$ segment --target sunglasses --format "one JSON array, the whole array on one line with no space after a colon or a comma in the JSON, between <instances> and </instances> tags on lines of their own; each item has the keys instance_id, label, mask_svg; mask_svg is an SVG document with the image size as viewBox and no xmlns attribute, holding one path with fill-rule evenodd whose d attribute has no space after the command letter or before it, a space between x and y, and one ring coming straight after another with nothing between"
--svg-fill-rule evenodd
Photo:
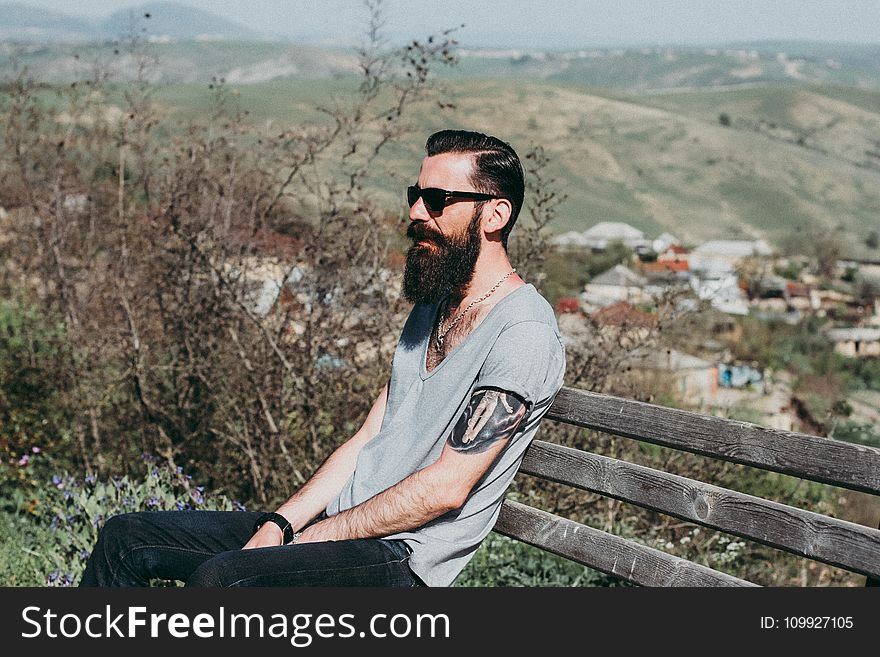
<instances>
[{"instance_id":1,"label":"sunglasses","mask_svg":"<svg viewBox=\"0 0 880 657\"><path fill-rule=\"evenodd\" d=\"M500 196L475 192L463 191L451 191L439 188L421 188L417 185L412 185L407 188L407 198L409 206L412 207L417 202L419 198L422 198L425 206L428 211L434 213L441 213L447 204L451 201L456 200L487 200L501 198Z\"/></svg>"}]
</instances>

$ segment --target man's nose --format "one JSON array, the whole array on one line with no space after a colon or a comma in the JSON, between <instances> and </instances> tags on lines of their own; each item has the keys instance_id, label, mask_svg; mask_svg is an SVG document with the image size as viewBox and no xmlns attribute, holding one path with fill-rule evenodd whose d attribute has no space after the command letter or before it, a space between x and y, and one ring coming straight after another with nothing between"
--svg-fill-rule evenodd
<instances>
[{"instance_id":1,"label":"man's nose","mask_svg":"<svg viewBox=\"0 0 880 657\"><path fill-rule=\"evenodd\" d=\"M419 197L415 203L409 208L409 218L413 221L417 220L426 222L430 221L432 217L425 206L423 197Z\"/></svg>"}]
</instances>

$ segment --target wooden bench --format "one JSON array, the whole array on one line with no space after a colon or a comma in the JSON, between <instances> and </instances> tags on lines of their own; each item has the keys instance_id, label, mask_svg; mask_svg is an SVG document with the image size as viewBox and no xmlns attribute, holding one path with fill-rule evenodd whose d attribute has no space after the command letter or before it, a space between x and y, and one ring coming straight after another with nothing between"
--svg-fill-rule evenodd
<instances>
[{"instance_id":1,"label":"wooden bench","mask_svg":"<svg viewBox=\"0 0 880 657\"><path fill-rule=\"evenodd\" d=\"M519 472L593 492L867 576L867 585L876 585L880 575L880 530L605 456L536 440L527 451ZM875 495L880 495L880 449L799 433L771 429L751 424L563 387L544 419L555 421ZM638 585L653 586L752 586L756 584L641 544L511 500L505 500L495 528L497 532Z\"/></svg>"}]
</instances>

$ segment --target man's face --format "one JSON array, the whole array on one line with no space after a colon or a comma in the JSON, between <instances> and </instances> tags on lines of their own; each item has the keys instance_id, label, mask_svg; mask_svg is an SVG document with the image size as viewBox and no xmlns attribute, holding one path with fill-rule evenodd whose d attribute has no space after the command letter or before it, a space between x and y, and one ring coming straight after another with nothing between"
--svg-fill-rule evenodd
<instances>
[{"instance_id":1,"label":"man's face","mask_svg":"<svg viewBox=\"0 0 880 657\"><path fill-rule=\"evenodd\" d=\"M410 224L406 234L414 243L407 253L404 274L404 295L411 303L435 303L451 292L462 293L471 280L482 243L481 208L472 201L451 202L440 212L429 212L421 198L410 208ZM418 183L421 188L431 187L461 191L475 191L469 179L472 163L472 156L461 154L442 154L425 158L421 168Z\"/></svg>"}]
</instances>

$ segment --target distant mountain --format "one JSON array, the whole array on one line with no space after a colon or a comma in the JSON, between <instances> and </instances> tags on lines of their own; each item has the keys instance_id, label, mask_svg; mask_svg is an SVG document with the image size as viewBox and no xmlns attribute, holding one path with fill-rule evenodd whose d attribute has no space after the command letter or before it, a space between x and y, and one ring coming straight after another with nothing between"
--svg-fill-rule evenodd
<instances>
[{"instance_id":1,"label":"distant mountain","mask_svg":"<svg viewBox=\"0 0 880 657\"><path fill-rule=\"evenodd\" d=\"M0 3L0 40L35 41L77 41L90 40L96 36L96 26L86 21L60 13L19 3Z\"/></svg>"},{"instance_id":2,"label":"distant mountain","mask_svg":"<svg viewBox=\"0 0 880 657\"><path fill-rule=\"evenodd\" d=\"M702 89L743 87L772 83L826 83L865 88L880 88L880 45L834 44L799 42L757 42L702 47L660 46L637 48L588 48L564 51L546 51L534 49L459 49L461 65L450 73L455 76L551 80L588 86L643 91Z\"/></svg>"},{"instance_id":3,"label":"distant mountain","mask_svg":"<svg viewBox=\"0 0 880 657\"><path fill-rule=\"evenodd\" d=\"M205 11L175 2L149 2L139 6L118 10L101 22L93 23L61 13L33 7L23 3L0 3L0 41L30 41L42 43L97 41L122 37L134 31L138 35L145 34L155 41L250 41L263 39L259 33Z\"/></svg>"},{"instance_id":4,"label":"distant mountain","mask_svg":"<svg viewBox=\"0 0 880 657\"><path fill-rule=\"evenodd\" d=\"M107 36L116 37L129 33L133 26L138 30L145 28L147 34L158 39L166 38L176 40L254 40L262 37L254 31L205 11L174 2L151 2L132 8L127 8L115 12L100 24L101 31Z\"/></svg>"}]
</instances>

